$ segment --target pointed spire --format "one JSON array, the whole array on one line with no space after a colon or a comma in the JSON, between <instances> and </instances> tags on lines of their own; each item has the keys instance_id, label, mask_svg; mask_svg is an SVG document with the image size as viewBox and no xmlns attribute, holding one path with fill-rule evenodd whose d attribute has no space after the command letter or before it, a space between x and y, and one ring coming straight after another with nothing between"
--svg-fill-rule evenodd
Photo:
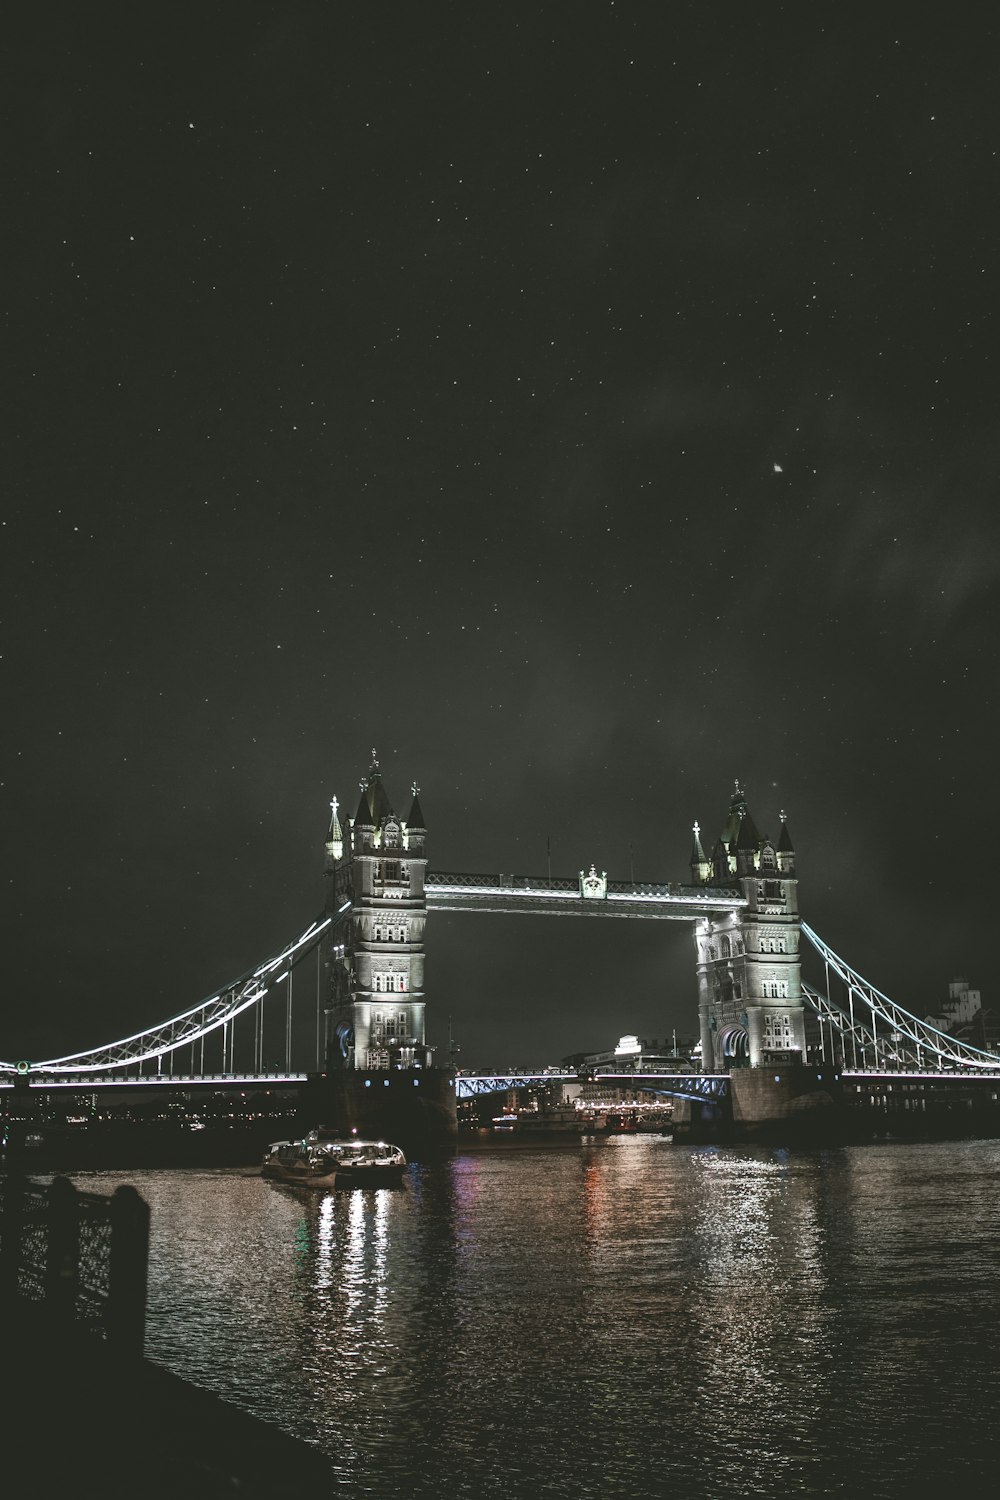
<instances>
[{"instance_id":1,"label":"pointed spire","mask_svg":"<svg viewBox=\"0 0 1000 1500\"><path fill-rule=\"evenodd\" d=\"M730 799L729 813L721 835L722 842L726 845L730 852L735 853L742 822L746 813L746 799L745 792L741 787L737 778Z\"/></svg>"},{"instance_id":2,"label":"pointed spire","mask_svg":"<svg viewBox=\"0 0 1000 1500\"><path fill-rule=\"evenodd\" d=\"M749 813L745 811L741 819L736 841L736 847L738 851L756 851L761 841L753 820Z\"/></svg>"},{"instance_id":3,"label":"pointed spire","mask_svg":"<svg viewBox=\"0 0 1000 1500\"><path fill-rule=\"evenodd\" d=\"M778 843L778 853L794 853L794 846L787 825L786 818L786 814L783 809L779 815L781 822L781 831Z\"/></svg>"},{"instance_id":4,"label":"pointed spire","mask_svg":"<svg viewBox=\"0 0 1000 1500\"><path fill-rule=\"evenodd\" d=\"M354 826L364 826L378 829L389 816L393 815L393 809L382 781L377 753L373 746L371 764L367 776L360 781L361 801L354 822Z\"/></svg>"},{"instance_id":5,"label":"pointed spire","mask_svg":"<svg viewBox=\"0 0 1000 1500\"><path fill-rule=\"evenodd\" d=\"M702 883L710 881L712 874L712 866L705 853L700 837L701 830L697 819L692 826L693 841L691 855L689 863L693 880Z\"/></svg>"},{"instance_id":6,"label":"pointed spire","mask_svg":"<svg viewBox=\"0 0 1000 1500\"><path fill-rule=\"evenodd\" d=\"M411 786L412 804L406 822L407 830L427 831L419 801L419 787L415 779Z\"/></svg>"},{"instance_id":7,"label":"pointed spire","mask_svg":"<svg viewBox=\"0 0 1000 1500\"><path fill-rule=\"evenodd\" d=\"M342 836L342 828L338 816L339 800L335 794L330 803L331 813L331 817L329 829L328 841Z\"/></svg>"},{"instance_id":8,"label":"pointed spire","mask_svg":"<svg viewBox=\"0 0 1000 1500\"><path fill-rule=\"evenodd\" d=\"M366 782L361 782L361 795L357 812L354 821L354 827L366 827L375 828L375 824L369 800L369 791Z\"/></svg>"},{"instance_id":9,"label":"pointed spire","mask_svg":"<svg viewBox=\"0 0 1000 1500\"><path fill-rule=\"evenodd\" d=\"M331 817L326 843L328 850L336 860L341 859L343 854L343 830L338 816L339 800L335 795L330 801Z\"/></svg>"}]
</instances>

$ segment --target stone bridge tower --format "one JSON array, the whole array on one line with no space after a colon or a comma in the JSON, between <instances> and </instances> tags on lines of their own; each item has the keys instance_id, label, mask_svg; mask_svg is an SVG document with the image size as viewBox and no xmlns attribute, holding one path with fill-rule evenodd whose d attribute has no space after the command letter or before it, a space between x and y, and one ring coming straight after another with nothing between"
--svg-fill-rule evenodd
<instances>
[{"instance_id":1,"label":"stone bridge tower","mask_svg":"<svg viewBox=\"0 0 1000 1500\"><path fill-rule=\"evenodd\" d=\"M710 1072L806 1063L805 1013L800 976L800 926L794 851L783 812L777 843L758 831L747 807L745 794L737 781L725 825L710 857L706 857L696 823L690 869L695 883L735 887L746 900L740 911L701 919L696 927L699 1016L703 1071Z\"/></svg>"},{"instance_id":2,"label":"stone bridge tower","mask_svg":"<svg viewBox=\"0 0 1000 1500\"><path fill-rule=\"evenodd\" d=\"M341 1070L372 1072L429 1067L431 1058L425 1042L424 959L426 836L417 787L413 784L411 806L405 821L396 814L383 784L374 750L372 766L364 782L356 815L342 826L335 798L326 846L327 910L336 919L329 954L329 991L327 1013L327 1063L329 1072Z\"/></svg>"}]
</instances>

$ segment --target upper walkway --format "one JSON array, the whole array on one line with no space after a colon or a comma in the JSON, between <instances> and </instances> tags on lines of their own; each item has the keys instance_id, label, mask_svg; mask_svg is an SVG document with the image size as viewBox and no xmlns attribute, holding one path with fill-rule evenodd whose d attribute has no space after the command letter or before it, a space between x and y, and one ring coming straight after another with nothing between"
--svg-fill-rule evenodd
<instances>
[{"instance_id":1,"label":"upper walkway","mask_svg":"<svg viewBox=\"0 0 1000 1500\"><path fill-rule=\"evenodd\" d=\"M592 866L590 872L574 878L502 874L471 874L428 871L425 878L427 910L496 912L604 916L691 921L705 916L736 911L746 906L746 898L734 888L609 881Z\"/></svg>"}]
</instances>

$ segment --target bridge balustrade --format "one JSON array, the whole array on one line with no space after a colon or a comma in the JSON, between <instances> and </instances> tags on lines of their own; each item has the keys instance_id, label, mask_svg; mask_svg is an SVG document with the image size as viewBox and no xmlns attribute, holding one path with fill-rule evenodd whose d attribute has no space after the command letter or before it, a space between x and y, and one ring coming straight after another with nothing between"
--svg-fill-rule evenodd
<instances>
[{"instance_id":1,"label":"bridge balustrade","mask_svg":"<svg viewBox=\"0 0 1000 1500\"><path fill-rule=\"evenodd\" d=\"M99 1335L120 1354L141 1356L144 1342L149 1236L149 1207L133 1187L122 1185L111 1196L79 1191L67 1178L57 1177L46 1187L13 1171L0 1177L0 1305L8 1312L32 1304L54 1329L73 1327Z\"/></svg>"}]
</instances>

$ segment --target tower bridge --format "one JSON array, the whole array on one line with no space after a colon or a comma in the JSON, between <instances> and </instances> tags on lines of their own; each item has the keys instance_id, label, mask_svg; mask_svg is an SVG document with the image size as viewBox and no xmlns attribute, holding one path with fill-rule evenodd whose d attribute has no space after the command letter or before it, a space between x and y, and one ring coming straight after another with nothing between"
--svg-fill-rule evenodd
<instances>
[{"instance_id":1,"label":"tower bridge","mask_svg":"<svg viewBox=\"0 0 1000 1500\"><path fill-rule=\"evenodd\" d=\"M405 819L394 810L374 752L354 816L342 816L334 797L325 843L326 909L288 943L207 999L167 1020L119 1040L46 1060L0 1062L0 1083L34 1088L144 1080L182 1088L201 1078L221 1086L273 1081L279 1074L286 1085L326 1076L339 1125L386 1124L404 1134L415 1119L430 1133L447 1134L455 1125L456 1074L436 1064L426 1041L425 943L427 918L433 911L685 921L692 928L701 1071L659 1085L695 1110L699 1100L730 1100L735 1118L783 1118L807 1096L819 1097L833 1077L911 1072L924 1078L988 1077L998 1072L998 1058L940 1031L871 985L800 918L795 850L783 811L776 840L758 829L737 782L723 825L708 854L696 822L685 883L644 883L613 881L595 863L571 876L447 872L428 869L427 830L415 782ZM802 981L802 939L823 964L823 987ZM464 1094L477 1092L472 1080L459 1077L456 1086Z\"/></svg>"}]
</instances>

